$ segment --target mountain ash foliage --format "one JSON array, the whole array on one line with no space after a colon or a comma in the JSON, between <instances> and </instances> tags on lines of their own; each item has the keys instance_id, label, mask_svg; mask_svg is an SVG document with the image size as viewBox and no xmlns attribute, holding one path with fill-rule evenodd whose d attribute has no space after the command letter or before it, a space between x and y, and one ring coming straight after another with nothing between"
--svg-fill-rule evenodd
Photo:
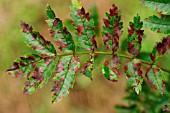
<instances>
[{"instance_id":1,"label":"mountain ash foliage","mask_svg":"<svg viewBox=\"0 0 170 113\"><path fill-rule=\"evenodd\" d=\"M104 60L101 71L104 77L108 80L114 82L118 81L120 74L119 68L124 66L124 70L128 83L136 92L138 95L142 90L143 82L145 76L150 85L157 91L163 94L165 85L164 74L165 69L155 64L166 53L167 53L170 47L170 37L168 36L162 40L162 42L157 43L150 55L152 62L148 62L137 58L137 56L141 53L142 43L142 38L144 34L144 29L142 31L143 23L139 15L137 15L134 17L132 22L129 22L129 28L124 32L128 32L127 41L127 51L129 52L130 56L123 55L118 53L119 45L119 40L123 32L122 27L123 29L123 22L121 22L121 17L120 12L118 8L115 4L112 5L108 12L106 12L106 16L103 20L104 26L103 24L102 38L105 48L107 52L97 51L96 31L97 26L96 21L98 20L93 20L92 16L87 12L85 10L80 2L76 0L72 0L71 13L70 15L72 19L71 21L74 31L72 35L57 16L48 4L46 10L47 19L46 21L49 27L49 31L54 42L57 46L60 51L56 50L51 42L47 41L39 32L34 31L31 26L22 21L21 22L22 32L25 38L25 42L34 50L34 53L26 55L15 60L12 66L7 69L8 74L16 77L25 78L26 80L23 86L23 90L25 94L31 94L44 86L48 82L50 78L53 78L53 87L50 89L53 93L52 98L52 102L57 102L61 100L63 96L67 96L71 88L73 88L77 72L80 67L83 74L91 79L93 79L92 72L97 54L103 54L112 56ZM169 20L165 19L160 21L158 20L164 17L159 18L155 16L149 19L145 19L145 24L151 28L160 32L169 33L168 24ZM144 4L160 13L166 15L170 14L168 8L169 2L164 0L158 6L159 0L146 0ZM80 65L79 54L89 54L89 60L84 64ZM146 64L150 66L145 73L142 69L142 63ZM129 60L126 64L121 63L120 57L128 58ZM161 25L161 24L164 24L163 30ZM162 6L167 5L166 8ZM82 52L78 52L81 50Z\"/></svg>"}]
</instances>

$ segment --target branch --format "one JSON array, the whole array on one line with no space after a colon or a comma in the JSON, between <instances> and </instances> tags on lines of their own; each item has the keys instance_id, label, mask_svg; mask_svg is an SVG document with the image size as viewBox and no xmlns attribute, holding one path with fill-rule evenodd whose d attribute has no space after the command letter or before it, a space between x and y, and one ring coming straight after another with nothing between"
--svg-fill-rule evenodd
<instances>
[{"instance_id":1,"label":"branch","mask_svg":"<svg viewBox=\"0 0 170 113\"><path fill-rule=\"evenodd\" d=\"M95 51L94 54L108 55L113 55L111 54L113 53L109 52ZM132 59L135 57L131 56L130 56L122 54L117 54L118 56L124 58L128 59ZM68 52L64 53L59 53L58 56L62 56L73 55L73 52ZM141 59L138 60L142 61L140 62L147 65L151 65L149 66L153 65L153 62L149 62ZM170 73L170 70L162 67L158 65L154 64L162 70L166 72ZM77 55L89 54L89 52L75 52L76 56ZM138 59L137 57L136 59Z\"/></svg>"}]
</instances>

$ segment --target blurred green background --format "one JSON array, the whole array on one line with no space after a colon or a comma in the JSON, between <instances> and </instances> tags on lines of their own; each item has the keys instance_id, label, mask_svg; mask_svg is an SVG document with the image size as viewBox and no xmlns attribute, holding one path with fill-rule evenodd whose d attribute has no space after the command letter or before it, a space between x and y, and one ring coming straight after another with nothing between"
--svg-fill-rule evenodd
<instances>
[{"instance_id":1,"label":"blurred green background","mask_svg":"<svg viewBox=\"0 0 170 113\"><path fill-rule=\"evenodd\" d=\"M51 40L50 35L48 31L48 27L44 20L46 20L45 12L45 8L47 3L51 5L55 12L57 16L64 21L70 18L69 15L70 11L69 8L71 4L71 0L0 0L0 66L0 113L115 113L114 105L119 104L126 104L122 101L122 97L126 95L124 90L126 86L125 75L120 75L118 83L111 83L105 80L100 71L101 64L105 56L101 56L99 60L96 60L95 64L96 64L94 72L94 81L91 82L90 80L81 74L77 75L77 80L74 88L71 92L69 96L64 98L61 102L53 104L51 102L51 97L52 93L50 92L52 85L52 80L45 86L37 92L32 95L24 95L21 90L23 84L23 80L17 79L10 76L6 74L6 70L13 62L17 58L33 51L24 43L24 39L21 33L20 20L22 20L31 25L43 35L47 40ZM137 0L81 0L86 11L95 6L97 7L99 15L100 29L102 29L102 21L105 16L105 12L108 11L113 2L118 6L121 11L122 16L122 20L124 23L124 32L121 38L121 42L126 38L129 21L132 21L133 17L138 13L141 17L143 19L155 13L151 11L142 5L141 1ZM156 33L144 27L145 33L144 41L142 51L145 52L150 52L155 43L156 42L161 40L161 38L165 35ZM159 64L167 68L169 67L167 63L170 62L169 55L166 55L163 60L160 61ZM99 45L102 47L103 45L101 41L101 33L97 39ZM165 66L164 62L167 62Z\"/></svg>"}]
</instances>

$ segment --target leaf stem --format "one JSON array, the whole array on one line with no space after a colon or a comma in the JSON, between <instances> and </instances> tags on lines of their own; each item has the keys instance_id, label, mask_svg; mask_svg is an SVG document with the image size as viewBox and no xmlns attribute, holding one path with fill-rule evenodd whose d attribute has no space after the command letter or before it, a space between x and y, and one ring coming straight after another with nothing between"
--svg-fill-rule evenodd
<instances>
[{"instance_id":1,"label":"leaf stem","mask_svg":"<svg viewBox=\"0 0 170 113\"><path fill-rule=\"evenodd\" d=\"M113 55L111 54L113 53L109 52L96 51L95 50L94 55L96 54L105 55ZM148 65L150 65L150 66L154 64L152 62L149 62L141 59L135 58L141 61L141 63ZM118 56L124 58L129 59L133 59L133 56L130 56L122 54L117 54ZM64 53L60 53L56 55L61 56L73 55L73 53L74 52L68 52ZM162 67L156 64L155 65L161 69L162 70L166 72L170 73L170 70ZM90 54L89 52L75 52L74 54L77 55Z\"/></svg>"}]
</instances>

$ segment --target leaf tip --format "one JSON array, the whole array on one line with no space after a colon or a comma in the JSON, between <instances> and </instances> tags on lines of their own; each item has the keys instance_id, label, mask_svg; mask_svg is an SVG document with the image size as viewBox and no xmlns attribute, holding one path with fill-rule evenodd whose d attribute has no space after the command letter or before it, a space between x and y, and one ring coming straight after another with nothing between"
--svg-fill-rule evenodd
<instances>
[{"instance_id":1,"label":"leaf tip","mask_svg":"<svg viewBox=\"0 0 170 113\"><path fill-rule=\"evenodd\" d=\"M48 3L46 6L46 14L49 19L55 19L55 14L53 10L52 10L50 5Z\"/></svg>"},{"instance_id":2,"label":"leaf tip","mask_svg":"<svg viewBox=\"0 0 170 113\"><path fill-rule=\"evenodd\" d=\"M78 0L72 0L72 5L77 8L80 9L82 8L82 5L80 1Z\"/></svg>"}]
</instances>

